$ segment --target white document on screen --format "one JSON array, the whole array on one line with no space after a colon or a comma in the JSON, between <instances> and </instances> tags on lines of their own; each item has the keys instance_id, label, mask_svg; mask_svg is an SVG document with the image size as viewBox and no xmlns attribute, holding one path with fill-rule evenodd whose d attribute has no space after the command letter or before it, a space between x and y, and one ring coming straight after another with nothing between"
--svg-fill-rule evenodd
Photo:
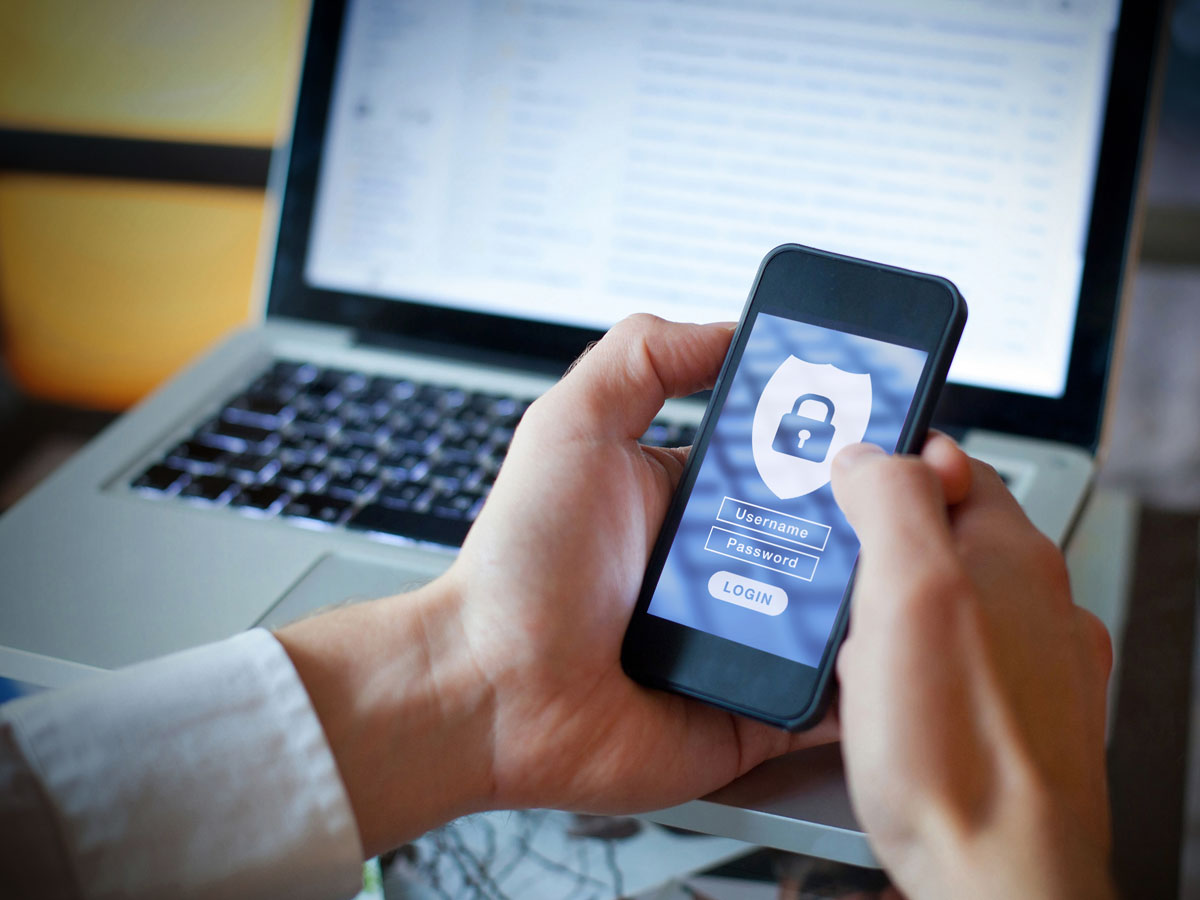
<instances>
[{"instance_id":1,"label":"white document on screen","mask_svg":"<svg viewBox=\"0 0 1200 900\"><path fill-rule=\"evenodd\" d=\"M753 4L680 0L565 0L551 4L359 0L350 6L319 183L306 277L314 285L533 319L603 328L635 310L686 320L736 319L760 258L778 243L796 242L943 275L957 282L972 309L951 380L1050 396L1062 393L1076 309L1116 10L1116 0L1000 4L978 0L875 0Z\"/></svg>"}]
</instances>

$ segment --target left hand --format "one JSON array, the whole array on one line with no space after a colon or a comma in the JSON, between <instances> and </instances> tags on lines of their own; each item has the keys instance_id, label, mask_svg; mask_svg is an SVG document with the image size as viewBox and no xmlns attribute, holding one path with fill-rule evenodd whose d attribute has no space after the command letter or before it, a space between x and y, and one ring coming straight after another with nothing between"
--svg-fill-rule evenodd
<instances>
[{"instance_id":1,"label":"left hand","mask_svg":"<svg viewBox=\"0 0 1200 900\"><path fill-rule=\"evenodd\" d=\"M449 575L464 599L461 614L469 651L496 694L491 749L496 807L542 806L603 812L656 808L686 801L723 785L770 756L835 738L833 722L796 736L679 696L636 685L618 666L620 647L653 545L685 463L687 450L644 447L637 442L667 400L712 386L733 334L729 325L676 325L648 316L635 316L617 325L559 383L531 407L520 426L496 487Z\"/></svg>"},{"instance_id":2,"label":"left hand","mask_svg":"<svg viewBox=\"0 0 1200 900\"><path fill-rule=\"evenodd\" d=\"M278 633L305 684L339 766L368 855L396 845L458 815L490 808L548 807L598 812L646 810L680 803L722 786L770 756L835 738L833 721L794 736L677 695L638 686L619 667L620 647L652 549L688 451L642 447L638 441L668 398L687 395L713 385L733 333L730 325L675 325L650 316L635 316L617 325L524 415L492 494L449 572L414 593L365 603L297 623Z\"/></svg>"}]
</instances>

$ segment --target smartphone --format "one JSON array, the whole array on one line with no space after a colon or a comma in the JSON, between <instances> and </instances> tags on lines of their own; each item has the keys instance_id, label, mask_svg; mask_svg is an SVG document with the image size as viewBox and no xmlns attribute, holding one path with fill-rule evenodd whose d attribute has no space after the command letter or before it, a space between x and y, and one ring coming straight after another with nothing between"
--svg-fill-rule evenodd
<instances>
[{"instance_id":1,"label":"smartphone","mask_svg":"<svg viewBox=\"0 0 1200 900\"><path fill-rule=\"evenodd\" d=\"M622 664L629 676L644 684L677 692L793 731L812 726L822 717L830 694L837 648L845 634L859 541L834 500L830 482L832 460L843 447L863 440L900 453L919 450L966 320L966 304L949 280L796 245L784 245L770 252L761 265L679 485L650 558L639 599L622 645Z\"/></svg>"}]
</instances>

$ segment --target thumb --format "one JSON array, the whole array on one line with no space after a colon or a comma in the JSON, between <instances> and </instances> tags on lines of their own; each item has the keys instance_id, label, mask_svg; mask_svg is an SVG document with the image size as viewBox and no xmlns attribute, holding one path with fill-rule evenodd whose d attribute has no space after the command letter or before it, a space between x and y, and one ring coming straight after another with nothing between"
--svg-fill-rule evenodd
<instances>
[{"instance_id":1,"label":"thumb","mask_svg":"<svg viewBox=\"0 0 1200 900\"><path fill-rule=\"evenodd\" d=\"M619 322L573 366L566 376L542 398L542 413L552 415L560 424L597 438L637 439L643 434L668 398L684 396L712 387L728 349L734 326L726 323L703 325L673 323L651 315L637 314Z\"/></svg>"},{"instance_id":2,"label":"thumb","mask_svg":"<svg viewBox=\"0 0 1200 900\"><path fill-rule=\"evenodd\" d=\"M889 578L907 583L894 585L898 591L943 569L953 551L942 479L936 471L919 457L889 455L875 445L859 444L845 448L834 460L832 478L833 494L861 542L863 566L889 573Z\"/></svg>"}]
</instances>

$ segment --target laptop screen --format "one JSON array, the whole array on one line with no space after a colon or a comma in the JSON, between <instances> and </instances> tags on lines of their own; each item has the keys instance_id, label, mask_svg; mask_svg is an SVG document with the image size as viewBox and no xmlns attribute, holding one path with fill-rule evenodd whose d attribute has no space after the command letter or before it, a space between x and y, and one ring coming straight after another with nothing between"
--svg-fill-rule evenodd
<instances>
[{"instance_id":1,"label":"laptop screen","mask_svg":"<svg viewBox=\"0 0 1200 900\"><path fill-rule=\"evenodd\" d=\"M1117 21L1119 0L974 0L755 2L712 0L561 0L513 3L410 0L353 0L346 9L332 85L303 272L310 287L585 328L604 328L635 310L680 320L736 319L759 261L772 246L794 242L943 275L956 282L970 305L970 318L950 378L957 384L1059 398L1067 383Z\"/></svg>"}]
</instances>

